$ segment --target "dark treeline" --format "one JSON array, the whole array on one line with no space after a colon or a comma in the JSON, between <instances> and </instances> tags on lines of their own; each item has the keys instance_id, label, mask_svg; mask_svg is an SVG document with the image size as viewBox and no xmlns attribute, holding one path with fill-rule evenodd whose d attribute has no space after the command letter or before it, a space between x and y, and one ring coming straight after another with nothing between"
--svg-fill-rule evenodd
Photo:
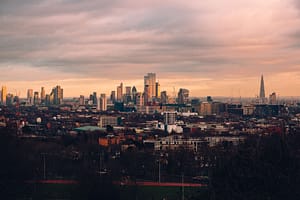
<instances>
[{"instance_id":1,"label":"dark treeline","mask_svg":"<svg viewBox=\"0 0 300 200\"><path fill-rule=\"evenodd\" d=\"M300 134L289 135L251 136L241 145L235 146L229 143L224 143L212 148L205 145L196 153L183 148L175 151L163 152L155 152L145 149L141 143L137 148L130 148L119 155L112 149L108 150L96 144L90 144L70 136L63 136L57 139L21 139L13 135L14 130L0 129L0 191L1 199L41 199L33 188L25 182L29 180L54 179L69 179L76 180L80 183L68 198L73 199L108 199L121 199L119 188L114 185L112 181L132 181L145 180L158 181L160 168L160 181L174 181L179 182L184 174L185 182L193 181L192 177L208 177L206 192L200 189L198 194L191 196L186 195L186 199L209 199L213 200L228 199L299 199L300 185Z\"/></svg>"}]
</instances>

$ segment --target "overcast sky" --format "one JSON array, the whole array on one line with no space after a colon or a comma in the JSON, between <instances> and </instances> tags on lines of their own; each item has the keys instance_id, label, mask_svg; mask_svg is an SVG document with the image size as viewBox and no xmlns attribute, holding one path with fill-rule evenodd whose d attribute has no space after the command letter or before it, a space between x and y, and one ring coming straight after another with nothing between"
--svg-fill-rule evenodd
<instances>
[{"instance_id":1,"label":"overcast sky","mask_svg":"<svg viewBox=\"0 0 300 200\"><path fill-rule=\"evenodd\" d=\"M281 96L300 96L300 0L212 0L206 1L192 0L188 1L180 0L105 0L93 1L71 0L0 0L0 66L1 74L0 85L6 85L9 92L19 92L25 97L28 87L38 91L43 85L48 93L57 83L63 87L65 96L87 95L94 91L109 94L121 81L126 86L136 85L140 92L143 88L143 76L150 71L156 73L161 85L161 89L172 93L173 89L188 88L192 96L248 96L253 97L259 93L260 74L264 74L267 95L274 91Z\"/></svg>"}]
</instances>

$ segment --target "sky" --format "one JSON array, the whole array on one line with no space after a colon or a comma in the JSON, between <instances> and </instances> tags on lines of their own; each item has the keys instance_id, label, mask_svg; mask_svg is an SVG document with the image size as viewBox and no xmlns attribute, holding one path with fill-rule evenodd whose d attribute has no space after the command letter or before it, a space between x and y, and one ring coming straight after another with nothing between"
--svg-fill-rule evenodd
<instances>
[{"instance_id":1,"label":"sky","mask_svg":"<svg viewBox=\"0 0 300 200\"><path fill-rule=\"evenodd\" d=\"M72 0L0 0L0 85L6 85L8 92L25 97L28 88L39 91L42 85L48 94L55 85L61 85L64 89L64 97L77 97L82 94L87 96L94 91L109 95L122 81L125 86L136 86L139 92L143 90L143 78L146 73L155 72L161 86L161 90L166 90L171 94L181 88L189 88L191 96L213 96L254 97L259 94L260 75L264 74L266 95L276 92L279 96L300 96L300 0L211 0L207 1L189 0L96 0L92 1Z\"/></svg>"}]
</instances>

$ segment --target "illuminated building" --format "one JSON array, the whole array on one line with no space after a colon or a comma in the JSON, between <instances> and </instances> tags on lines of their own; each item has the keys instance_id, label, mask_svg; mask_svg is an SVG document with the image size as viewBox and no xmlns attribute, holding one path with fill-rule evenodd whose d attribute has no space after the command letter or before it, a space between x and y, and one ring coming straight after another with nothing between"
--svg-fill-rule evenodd
<instances>
[{"instance_id":1,"label":"illuminated building","mask_svg":"<svg viewBox=\"0 0 300 200\"><path fill-rule=\"evenodd\" d=\"M41 87L41 99L40 97L42 104L45 100L46 96L44 87Z\"/></svg>"},{"instance_id":2,"label":"illuminated building","mask_svg":"<svg viewBox=\"0 0 300 200\"><path fill-rule=\"evenodd\" d=\"M146 102L151 101L153 97L156 97L156 74L154 73L149 73L145 76L144 77L144 88L145 98L146 96L145 100Z\"/></svg>"},{"instance_id":3,"label":"illuminated building","mask_svg":"<svg viewBox=\"0 0 300 200\"><path fill-rule=\"evenodd\" d=\"M100 95L100 111L106 111L107 109L107 101L106 96L104 93Z\"/></svg>"},{"instance_id":4,"label":"illuminated building","mask_svg":"<svg viewBox=\"0 0 300 200\"><path fill-rule=\"evenodd\" d=\"M117 100L118 102L122 102L123 100L123 83L120 83L120 86L117 87Z\"/></svg>"},{"instance_id":5,"label":"illuminated building","mask_svg":"<svg viewBox=\"0 0 300 200\"><path fill-rule=\"evenodd\" d=\"M33 90L32 89L28 89L27 92L27 102L29 105L33 105Z\"/></svg>"},{"instance_id":6,"label":"illuminated building","mask_svg":"<svg viewBox=\"0 0 300 200\"><path fill-rule=\"evenodd\" d=\"M178 104L184 104L188 103L189 91L189 90L181 88L180 89L178 93Z\"/></svg>"},{"instance_id":7,"label":"illuminated building","mask_svg":"<svg viewBox=\"0 0 300 200\"><path fill-rule=\"evenodd\" d=\"M156 95L155 93L156 98L160 98L161 93L160 90L160 86L159 82L156 82L155 88L157 89L155 89Z\"/></svg>"},{"instance_id":8,"label":"illuminated building","mask_svg":"<svg viewBox=\"0 0 300 200\"><path fill-rule=\"evenodd\" d=\"M6 103L7 91L6 86L2 86L1 97L1 101L3 105L6 105Z\"/></svg>"}]
</instances>

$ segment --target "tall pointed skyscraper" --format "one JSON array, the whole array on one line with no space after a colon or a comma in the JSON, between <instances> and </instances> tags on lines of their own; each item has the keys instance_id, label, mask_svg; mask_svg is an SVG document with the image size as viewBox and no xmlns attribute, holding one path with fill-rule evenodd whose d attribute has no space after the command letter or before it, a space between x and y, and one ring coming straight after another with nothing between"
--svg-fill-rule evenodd
<instances>
[{"instance_id":1,"label":"tall pointed skyscraper","mask_svg":"<svg viewBox=\"0 0 300 200\"><path fill-rule=\"evenodd\" d=\"M265 93L264 82L263 75L261 75L260 90L259 98L262 99L266 98L265 97Z\"/></svg>"}]
</instances>

